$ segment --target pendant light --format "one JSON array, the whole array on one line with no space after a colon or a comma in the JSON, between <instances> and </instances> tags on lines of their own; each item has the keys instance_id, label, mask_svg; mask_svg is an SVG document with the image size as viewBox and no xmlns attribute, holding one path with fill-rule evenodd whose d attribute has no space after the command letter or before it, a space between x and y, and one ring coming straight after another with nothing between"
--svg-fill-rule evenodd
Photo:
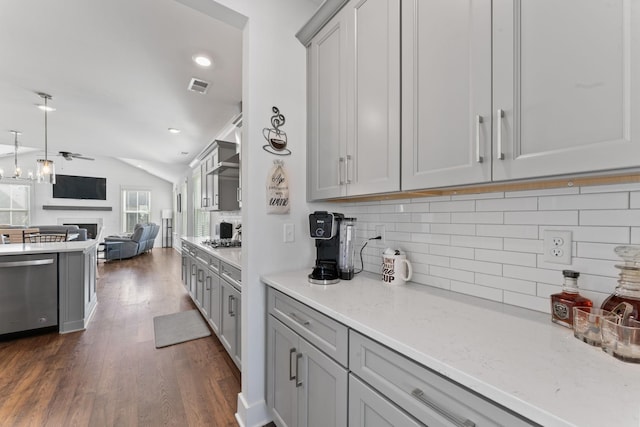
<instances>
[{"instance_id":1,"label":"pendant light","mask_svg":"<svg viewBox=\"0 0 640 427\"><path fill-rule=\"evenodd\" d=\"M10 133L14 135L14 171L13 176L7 177L15 181L21 181L28 182L33 180L33 171L28 169L27 177L22 177L22 170L18 164L18 148L19 146L18 141L18 137L21 133L15 130L11 130ZM0 178L3 178L3 172L0 168Z\"/></svg>"},{"instance_id":2,"label":"pendant light","mask_svg":"<svg viewBox=\"0 0 640 427\"><path fill-rule=\"evenodd\" d=\"M48 107L48 100L52 99L51 95L44 93L38 93L38 95L44 99L44 131L45 153L44 159L37 159L37 183L44 183L55 184L56 181L55 176L55 169L54 162L48 159L48 127L47 116L49 108Z\"/></svg>"}]
</instances>

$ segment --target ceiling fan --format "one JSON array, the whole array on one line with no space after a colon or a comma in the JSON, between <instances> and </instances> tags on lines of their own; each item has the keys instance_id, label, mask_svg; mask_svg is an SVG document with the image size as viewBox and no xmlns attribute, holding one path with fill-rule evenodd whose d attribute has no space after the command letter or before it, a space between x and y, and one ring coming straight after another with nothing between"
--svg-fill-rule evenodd
<instances>
[{"instance_id":1,"label":"ceiling fan","mask_svg":"<svg viewBox=\"0 0 640 427\"><path fill-rule=\"evenodd\" d=\"M58 155L63 157L67 160L70 161L74 159L79 159L88 160L92 161L96 159L93 158L84 156L83 155L79 153L75 153L64 151L59 151Z\"/></svg>"}]
</instances>

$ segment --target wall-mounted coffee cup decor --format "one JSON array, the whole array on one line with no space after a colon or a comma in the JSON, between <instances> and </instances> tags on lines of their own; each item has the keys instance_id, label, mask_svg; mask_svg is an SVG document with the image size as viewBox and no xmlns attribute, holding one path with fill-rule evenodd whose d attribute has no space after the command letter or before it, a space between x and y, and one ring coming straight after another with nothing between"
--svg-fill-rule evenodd
<instances>
[{"instance_id":1,"label":"wall-mounted coffee cup decor","mask_svg":"<svg viewBox=\"0 0 640 427\"><path fill-rule=\"evenodd\" d=\"M263 128L263 135L268 143L263 146L264 150L272 154L283 156L290 155L291 151L287 147L287 136L285 131L278 129L285 124L285 118L276 106L272 106L272 110L274 114L271 118L272 128Z\"/></svg>"}]
</instances>

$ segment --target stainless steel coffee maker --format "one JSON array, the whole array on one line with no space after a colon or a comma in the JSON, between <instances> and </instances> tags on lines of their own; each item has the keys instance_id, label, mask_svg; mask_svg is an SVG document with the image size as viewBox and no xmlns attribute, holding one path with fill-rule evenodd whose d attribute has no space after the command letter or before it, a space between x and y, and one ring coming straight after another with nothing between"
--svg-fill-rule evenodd
<instances>
[{"instance_id":1,"label":"stainless steel coffee maker","mask_svg":"<svg viewBox=\"0 0 640 427\"><path fill-rule=\"evenodd\" d=\"M343 214L323 211L316 211L309 215L310 236L315 239L316 251L316 260L314 270L308 275L310 283L326 285L338 283L340 279L349 280L354 277L355 218L345 218Z\"/></svg>"}]
</instances>

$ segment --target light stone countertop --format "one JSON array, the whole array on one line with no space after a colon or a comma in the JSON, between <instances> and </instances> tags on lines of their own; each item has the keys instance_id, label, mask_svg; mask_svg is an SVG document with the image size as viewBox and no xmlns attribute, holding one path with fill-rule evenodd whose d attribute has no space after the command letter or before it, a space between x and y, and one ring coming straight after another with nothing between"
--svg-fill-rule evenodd
<instances>
[{"instance_id":1,"label":"light stone countertop","mask_svg":"<svg viewBox=\"0 0 640 427\"><path fill-rule=\"evenodd\" d=\"M213 248L207 245L202 244L202 241L207 240L209 238L199 237L181 237L182 240L198 246L198 248L202 250L239 269L241 269L241 248Z\"/></svg>"},{"instance_id":2,"label":"light stone countertop","mask_svg":"<svg viewBox=\"0 0 640 427\"><path fill-rule=\"evenodd\" d=\"M622 362L596 348L574 338L571 330L552 323L546 314L416 284L391 287L382 283L376 275L364 273L353 280L327 286L313 285L307 282L309 270L266 275L261 279L268 285L284 293L389 347L533 421L545 426L640 426L640 365Z\"/></svg>"},{"instance_id":3,"label":"light stone countertop","mask_svg":"<svg viewBox=\"0 0 640 427\"><path fill-rule=\"evenodd\" d=\"M22 243L0 244L0 256L7 255L16 255L33 254L50 253L73 252L83 251L93 246L97 245L97 241L93 240L88 240L84 241L55 242L47 243Z\"/></svg>"}]
</instances>

